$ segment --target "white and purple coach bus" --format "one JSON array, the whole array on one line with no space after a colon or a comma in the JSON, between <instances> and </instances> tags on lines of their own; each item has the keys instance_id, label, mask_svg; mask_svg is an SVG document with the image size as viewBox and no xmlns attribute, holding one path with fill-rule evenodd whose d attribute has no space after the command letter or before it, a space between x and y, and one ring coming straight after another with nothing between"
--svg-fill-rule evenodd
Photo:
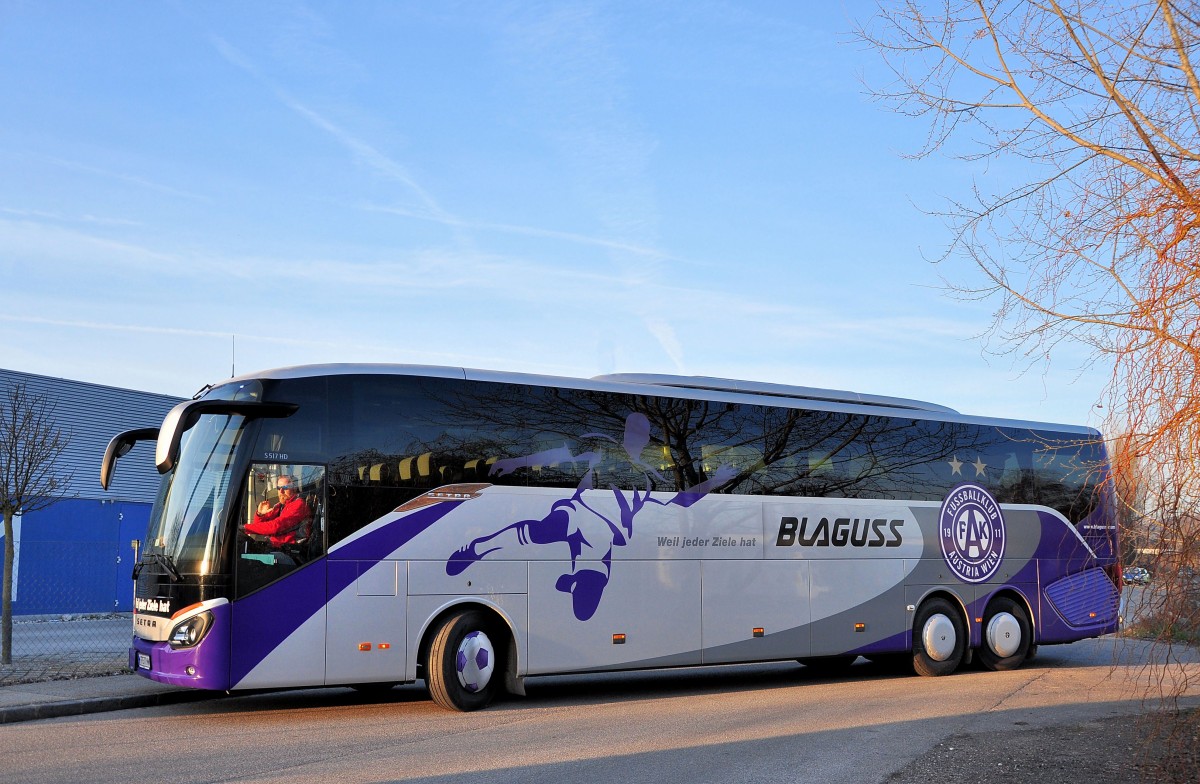
<instances>
[{"instance_id":1,"label":"white and purple coach bus","mask_svg":"<svg viewBox=\"0 0 1200 784\"><path fill-rule=\"evenodd\" d=\"M105 455L100 478L107 487L116 460L140 440L154 440L162 482L136 575L132 669L159 682L216 690L333 685L379 688L423 679L436 703L458 711L481 708L501 689L521 694L527 676L783 660L820 668L842 668L859 657L907 664L923 675L946 675L973 659L992 671L1019 667L1038 647L1111 633L1118 628L1117 528L1102 437L1092 429L975 417L919 401L751 382L652 375L613 375L585 380L405 365L330 365L276 369L209 386L171 411L161 426L118 434ZM286 499L291 529L245 530L261 509L280 508Z\"/></svg>"}]
</instances>

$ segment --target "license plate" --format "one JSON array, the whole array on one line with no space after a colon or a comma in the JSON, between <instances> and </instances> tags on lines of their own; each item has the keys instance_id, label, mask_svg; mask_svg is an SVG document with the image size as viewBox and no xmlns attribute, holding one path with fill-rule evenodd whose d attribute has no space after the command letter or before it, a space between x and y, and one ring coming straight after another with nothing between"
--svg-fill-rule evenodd
<instances>
[{"instance_id":1,"label":"license plate","mask_svg":"<svg viewBox=\"0 0 1200 784\"><path fill-rule=\"evenodd\" d=\"M137 663L138 669L145 670L151 670L151 658L149 654L141 653L137 653Z\"/></svg>"}]
</instances>

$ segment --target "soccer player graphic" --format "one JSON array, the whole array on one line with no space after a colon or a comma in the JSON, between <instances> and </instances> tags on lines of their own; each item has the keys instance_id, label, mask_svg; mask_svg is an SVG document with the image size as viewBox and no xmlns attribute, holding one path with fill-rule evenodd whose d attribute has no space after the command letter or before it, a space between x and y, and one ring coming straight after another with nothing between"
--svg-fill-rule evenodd
<instances>
[{"instance_id":1,"label":"soccer player graphic","mask_svg":"<svg viewBox=\"0 0 1200 784\"><path fill-rule=\"evenodd\" d=\"M512 523L488 535L477 538L451 555L446 564L447 575L457 575L488 555L506 547L566 543L571 556L571 568L556 581L557 590L571 595L573 612L578 621L588 621L598 607L611 574L613 548L627 545L634 532L634 518L647 505L689 507L710 492L728 482L737 472L729 466L720 466L712 477L665 500L651 498L651 477L663 482L663 477L652 467L642 462L640 457L649 440L650 426L648 418L639 412L627 416L622 446L630 463L645 476L646 490L634 489L630 495L610 485L619 510L619 519L615 520L588 503L583 495L593 488L594 471L602 456L598 451L574 455L565 447L521 458L498 461L492 466L491 475L501 476L519 468L570 460L588 462L588 468L571 498L554 501L545 517ZM581 436L602 438L617 443L608 436L593 433Z\"/></svg>"}]
</instances>

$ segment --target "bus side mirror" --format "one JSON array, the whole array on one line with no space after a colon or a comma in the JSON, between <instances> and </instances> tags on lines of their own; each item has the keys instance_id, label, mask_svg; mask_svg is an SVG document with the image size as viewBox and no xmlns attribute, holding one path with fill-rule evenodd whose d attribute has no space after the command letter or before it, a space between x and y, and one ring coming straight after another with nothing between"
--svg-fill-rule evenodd
<instances>
[{"instance_id":1,"label":"bus side mirror","mask_svg":"<svg viewBox=\"0 0 1200 784\"><path fill-rule=\"evenodd\" d=\"M101 467L100 482L103 489L107 490L114 474L116 461L127 454L138 441L151 440L157 440L159 428L143 428L124 432L112 438L106 448Z\"/></svg>"}]
</instances>

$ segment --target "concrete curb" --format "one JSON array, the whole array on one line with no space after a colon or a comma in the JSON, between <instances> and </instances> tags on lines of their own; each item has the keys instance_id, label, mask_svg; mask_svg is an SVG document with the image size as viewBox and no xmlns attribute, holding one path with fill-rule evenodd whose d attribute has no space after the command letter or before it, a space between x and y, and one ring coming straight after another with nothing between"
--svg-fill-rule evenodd
<instances>
[{"instance_id":1,"label":"concrete curb","mask_svg":"<svg viewBox=\"0 0 1200 784\"><path fill-rule=\"evenodd\" d=\"M29 721L147 707L152 707L215 699L225 696L224 694L204 691L180 690L128 695L50 701L5 707L0 707L0 725Z\"/></svg>"}]
</instances>

